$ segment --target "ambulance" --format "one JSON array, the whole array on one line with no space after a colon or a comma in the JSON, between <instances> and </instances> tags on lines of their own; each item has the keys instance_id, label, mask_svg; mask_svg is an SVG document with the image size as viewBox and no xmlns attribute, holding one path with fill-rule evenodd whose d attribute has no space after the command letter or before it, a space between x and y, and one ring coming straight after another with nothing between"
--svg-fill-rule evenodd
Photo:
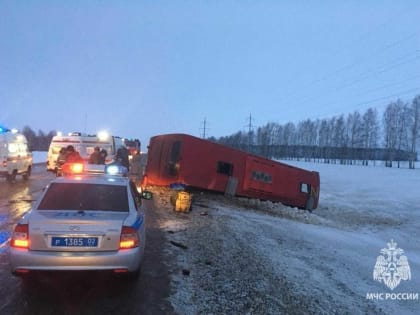
<instances>
[{"instance_id":1,"label":"ambulance","mask_svg":"<svg viewBox=\"0 0 420 315\"><path fill-rule=\"evenodd\" d=\"M95 147L106 150L107 154L105 164L112 162L119 147L124 146L123 139L119 137L110 135L106 132L100 132L95 135L90 135L79 132L72 132L67 135L63 135L60 133L53 137L48 150L47 171L55 172L56 174L58 168L57 159L62 148L65 148L71 144L85 161L89 161L89 157L93 152Z\"/></svg>"},{"instance_id":2,"label":"ambulance","mask_svg":"<svg viewBox=\"0 0 420 315\"><path fill-rule=\"evenodd\" d=\"M32 168L32 154L29 150L27 138L16 130L11 130L6 128L0 127L0 177L6 178L6 180L11 182L15 181L17 175L21 175L25 181L27 180L31 174Z\"/></svg>"}]
</instances>

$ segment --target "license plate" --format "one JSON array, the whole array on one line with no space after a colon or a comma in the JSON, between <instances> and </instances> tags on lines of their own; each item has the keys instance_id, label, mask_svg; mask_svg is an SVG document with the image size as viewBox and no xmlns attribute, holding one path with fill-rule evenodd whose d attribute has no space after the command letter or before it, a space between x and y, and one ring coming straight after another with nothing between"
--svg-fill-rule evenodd
<instances>
[{"instance_id":1,"label":"license plate","mask_svg":"<svg viewBox=\"0 0 420 315\"><path fill-rule=\"evenodd\" d=\"M98 238L96 237L52 237L51 241L51 245L54 247L97 247L98 245Z\"/></svg>"}]
</instances>

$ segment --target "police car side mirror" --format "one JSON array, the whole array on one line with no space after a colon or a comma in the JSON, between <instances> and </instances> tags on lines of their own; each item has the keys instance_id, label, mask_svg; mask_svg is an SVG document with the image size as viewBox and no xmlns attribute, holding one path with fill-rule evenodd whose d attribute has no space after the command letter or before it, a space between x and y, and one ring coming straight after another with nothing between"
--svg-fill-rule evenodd
<instances>
[{"instance_id":1,"label":"police car side mirror","mask_svg":"<svg viewBox=\"0 0 420 315\"><path fill-rule=\"evenodd\" d=\"M141 196L143 199L150 200L154 197L153 196L152 192L145 190L141 192Z\"/></svg>"}]
</instances>

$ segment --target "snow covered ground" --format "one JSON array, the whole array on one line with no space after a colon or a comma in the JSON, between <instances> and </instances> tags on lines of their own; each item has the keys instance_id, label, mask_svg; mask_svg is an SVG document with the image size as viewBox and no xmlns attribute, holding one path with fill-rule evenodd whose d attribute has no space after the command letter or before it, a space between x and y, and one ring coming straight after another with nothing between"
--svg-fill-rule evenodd
<instances>
[{"instance_id":1,"label":"snow covered ground","mask_svg":"<svg viewBox=\"0 0 420 315\"><path fill-rule=\"evenodd\" d=\"M168 192L157 190L155 200L159 205L161 226L167 233L167 254L173 262L171 266L172 288L171 302L178 314L280 314L418 314L420 309L420 237L420 170L415 170L367 166L351 166L285 161L303 168L319 171L321 178L320 207L312 213L287 207L269 202L241 199L229 199L219 195L200 194L195 196L193 211L187 214L174 213L169 202ZM392 239L408 258L411 274L410 280L401 280L400 284L392 290L383 283L373 279L373 272L377 258Z\"/></svg>"},{"instance_id":2,"label":"snow covered ground","mask_svg":"<svg viewBox=\"0 0 420 315\"><path fill-rule=\"evenodd\" d=\"M47 159L47 156L48 152L40 151L33 151L32 153L33 159L33 163L46 163Z\"/></svg>"},{"instance_id":3,"label":"snow covered ground","mask_svg":"<svg viewBox=\"0 0 420 315\"><path fill-rule=\"evenodd\" d=\"M170 192L163 189L155 189L155 199L161 227L167 234L166 254L168 259L171 278L171 293L170 300L177 314L419 314L420 276L420 169L374 167L284 161L300 167L320 172L321 180L320 206L312 213L272 203L243 199L228 199L221 195L201 194L194 196L193 212L185 214L173 212L169 200ZM383 283L373 280L373 272L377 258L392 239L407 257L411 273L411 280L402 280L398 286L392 290ZM34 162L43 163L46 159L46 152L34 153Z\"/></svg>"}]
</instances>

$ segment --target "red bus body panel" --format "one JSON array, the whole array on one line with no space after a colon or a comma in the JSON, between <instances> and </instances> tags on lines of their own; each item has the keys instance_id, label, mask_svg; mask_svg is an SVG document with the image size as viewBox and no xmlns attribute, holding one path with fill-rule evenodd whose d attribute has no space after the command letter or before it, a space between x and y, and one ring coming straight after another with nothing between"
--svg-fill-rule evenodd
<instances>
[{"instance_id":1,"label":"red bus body panel","mask_svg":"<svg viewBox=\"0 0 420 315\"><path fill-rule=\"evenodd\" d=\"M151 137L148 152L148 158L145 175L145 185L168 186L173 183L182 183L190 187L221 192L226 192L229 182L233 177L237 182L234 195L278 202L291 206L312 210L318 206L320 183L319 173L302 169L258 156L206 140L184 134L168 134Z\"/></svg>"}]
</instances>

